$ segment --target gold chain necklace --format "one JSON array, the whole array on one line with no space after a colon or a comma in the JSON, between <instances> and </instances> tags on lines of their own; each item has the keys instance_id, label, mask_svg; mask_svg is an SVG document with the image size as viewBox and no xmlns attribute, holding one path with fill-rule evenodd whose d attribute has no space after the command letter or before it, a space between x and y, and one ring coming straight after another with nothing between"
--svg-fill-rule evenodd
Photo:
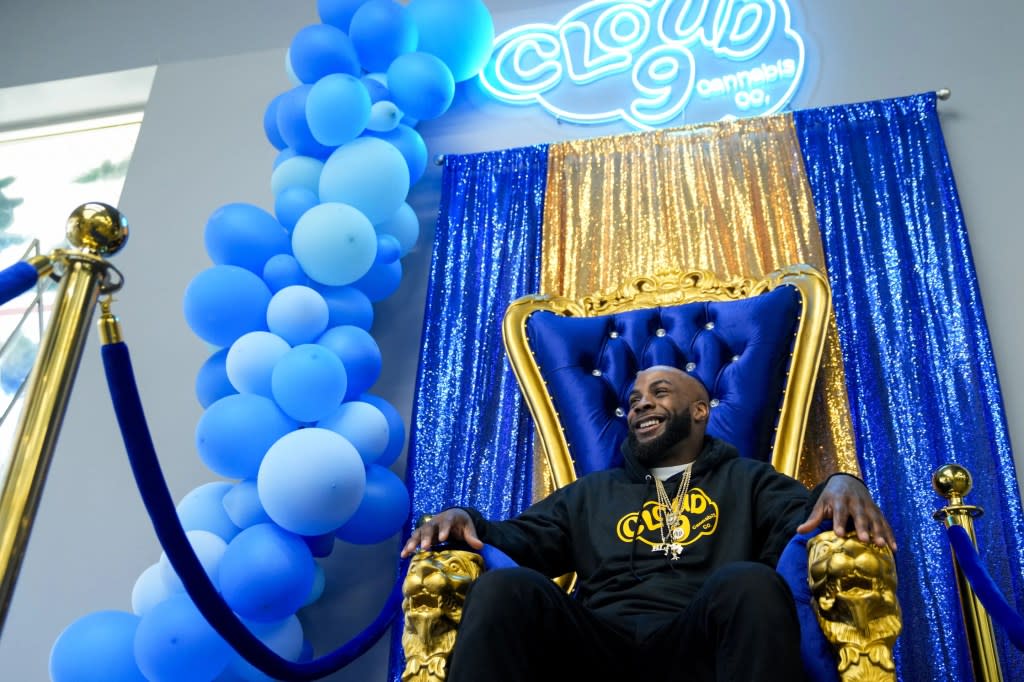
<instances>
[{"instance_id":1,"label":"gold chain necklace","mask_svg":"<svg viewBox=\"0 0 1024 682\"><path fill-rule=\"evenodd\" d=\"M674 499L670 500L663 483L659 478L655 477L655 484L658 501L662 509L662 523L660 528L661 544L653 546L652 551L663 551L670 560L678 559L683 550L683 546L680 542L686 534L682 526L685 520L679 512L681 505L689 489L692 467L692 463L684 469L680 484Z\"/></svg>"}]
</instances>

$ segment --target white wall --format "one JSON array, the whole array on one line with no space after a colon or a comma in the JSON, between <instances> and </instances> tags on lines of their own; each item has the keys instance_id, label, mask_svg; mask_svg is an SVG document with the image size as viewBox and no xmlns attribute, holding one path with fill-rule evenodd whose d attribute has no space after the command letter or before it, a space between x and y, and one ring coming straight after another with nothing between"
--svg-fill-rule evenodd
<instances>
[{"instance_id":1,"label":"white wall","mask_svg":"<svg viewBox=\"0 0 1024 682\"><path fill-rule=\"evenodd\" d=\"M0 87L159 64L121 206L133 226L131 240L116 261L129 282L115 307L124 323L155 441L175 497L213 478L196 457L191 435L202 410L192 394L195 374L208 352L182 321L181 297L188 280L208 264L202 249L202 229L208 215L223 202L248 201L270 208L269 176L274 152L262 137L262 111L271 97L288 87L282 68L284 49L297 29L316 20L315 1L223 0L209 2L5 0L0 19ZM954 97L939 107L970 233L1003 388L1011 435L1019 434L1024 417L1024 362L1015 351L1024 328L1012 285L1023 238L1015 227L1017 187L1024 147L1016 122L1024 108L1016 30L1024 26L1024 5L1007 0L976 4L947 0L861 1L803 0L809 59L819 64L792 103L797 108L873 99L949 87ZM58 633L75 618L97 609L128 609L133 580L160 554L122 453L93 338L87 350L0 646L0 666L4 679L45 680L48 650ZM404 261L407 271L401 291L378 308L374 333L383 348L385 369L376 390L409 416L440 172L433 165L411 198L426 225L420 248ZM319 653L339 645L368 623L383 602L393 576L395 547L387 543L363 549L340 544L327 565L329 590L305 621ZM421 126L433 153L469 152L622 131L559 125L538 110L506 108L463 91L454 109L444 119ZM499 31L525 21L555 21L575 4L489 0ZM385 644L332 680L385 680Z\"/></svg>"}]
</instances>

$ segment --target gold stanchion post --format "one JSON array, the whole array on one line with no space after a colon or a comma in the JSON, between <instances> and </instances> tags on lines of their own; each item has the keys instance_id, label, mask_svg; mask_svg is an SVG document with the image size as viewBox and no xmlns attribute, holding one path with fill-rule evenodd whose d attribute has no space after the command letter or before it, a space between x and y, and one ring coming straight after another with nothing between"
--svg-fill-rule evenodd
<instances>
[{"instance_id":1,"label":"gold stanchion post","mask_svg":"<svg viewBox=\"0 0 1024 682\"><path fill-rule=\"evenodd\" d=\"M12 459L0 496L0 635L7 614L73 384L80 362L94 308L101 291L110 291L120 286L120 274L112 281L109 275L117 271L104 260L122 248L128 236L127 222L115 208L102 203L89 203L79 207L69 217L66 233L75 250L58 250L31 263L44 276L55 263L60 274L60 283L51 322L41 343L35 364L29 378L25 402L13 443Z\"/></svg>"},{"instance_id":2,"label":"gold stanchion post","mask_svg":"<svg viewBox=\"0 0 1024 682\"><path fill-rule=\"evenodd\" d=\"M1002 682L1003 678L997 651L991 618L972 589L954 556L954 569L975 680L979 682ZM934 490L949 501L947 505L933 514L934 518L949 527L959 525L965 529L976 548L977 542L972 521L984 513L980 507L965 504L964 498L972 487L972 477L966 468L955 464L946 464L934 472L932 479Z\"/></svg>"}]
</instances>

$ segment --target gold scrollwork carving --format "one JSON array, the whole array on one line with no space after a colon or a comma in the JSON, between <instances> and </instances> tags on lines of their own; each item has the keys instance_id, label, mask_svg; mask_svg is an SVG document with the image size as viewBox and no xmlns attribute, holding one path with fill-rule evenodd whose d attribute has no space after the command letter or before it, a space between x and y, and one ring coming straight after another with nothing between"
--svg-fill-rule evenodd
<instances>
[{"instance_id":1,"label":"gold scrollwork carving","mask_svg":"<svg viewBox=\"0 0 1024 682\"><path fill-rule=\"evenodd\" d=\"M402 641L406 663L401 682L439 682L446 679L448 660L453 649L467 591L474 580L479 577L483 567L482 556L472 552L456 550L418 552L412 559L403 584L403 609L405 620Z\"/></svg>"},{"instance_id":2,"label":"gold scrollwork carving","mask_svg":"<svg viewBox=\"0 0 1024 682\"><path fill-rule=\"evenodd\" d=\"M886 682L895 680L895 669L892 657L892 648L902 627L901 613L896 594L897 576L892 552L888 548L862 542L854 537L840 538L828 530L808 542L808 577L814 608L823 633L836 649L839 656L838 671L843 682Z\"/></svg>"}]
</instances>

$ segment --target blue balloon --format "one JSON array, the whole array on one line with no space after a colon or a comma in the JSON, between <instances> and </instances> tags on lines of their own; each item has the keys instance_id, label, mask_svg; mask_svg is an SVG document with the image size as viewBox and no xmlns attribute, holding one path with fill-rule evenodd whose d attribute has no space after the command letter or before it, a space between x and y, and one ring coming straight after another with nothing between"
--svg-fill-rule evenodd
<instances>
[{"instance_id":1,"label":"blue balloon","mask_svg":"<svg viewBox=\"0 0 1024 682\"><path fill-rule=\"evenodd\" d=\"M287 230L271 215L257 206L243 203L233 203L222 206L212 213L205 226L204 235L205 249L214 263L220 265L235 265L261 275L265 264L273 255L289 252L289 239Z\"/></svg>"},{"instance_id":2,"label":"blue balloon","mask_svg":"<svg viewBox=\"0 0 1024 682\"><path fill-rule=\"evenodd\" d=\"M263 523L273 523L263 508L259 498L255 479L250 479L237 482L232 489L225 494L223 504L226 512L234 524L243 530L252 526Z\"/></svg>"},{"instance_id":3,"label":"blue balloon","mask_svg":"<svg viewBox=\"0 0 1024 682\"><path fill-rule=\"evenodd\" d=\"M226 668L232 649L207 622L186 594L182 593L171 597L150 609L140 620L134 639L135 658L141 671L150 682L178 682L182 680L212 680Z\"/></svg>"},{"instance_id":4,"label":"blue balloon","mask_svg":"<svg viewBox=\"0 0 1024 682\"><path fill-rule=\"evenodd\" d=\"M254 393L268 398L272 395L271 386L271 377L274 366L291 348L288 342L276 334L268 332L251 332L240 338L229 348L225 365L226 373L234 388L240 393Z\"/></svg>"},{"instance_id":5,"label":"blue balloon","mask_svg":"<svg viewBox=\"0 0 1024 682\"><path fill-rule=\"evenodd\" d=\"M320 535L310 536L302 536L314 557L319 558L324 558L330 555L333 550L335 536L331 531Z\"/></svg>"},{"instance_id":6,"label":"blue balloon","mask_svg":"<svg viewBox=\"0 0 1024 682\"><path fill-rule=\"evenodd\" d=\"M267 309L267 322L269 329L293 346L311 342L319 336L327 327L329 316L327 303L318 292L308 286L289 286L274 294Z\"/></svg>"},{"instance_id":7,"label":"blue balloon","mask_svg":"<svg viewBox=\"0 0 1024 682\"><path fill-rule=\"evenodd\" d=\"M365 464L374 463L384 452L388 444L389 434L389 425L385 416L376 406L360 401L350 401L344 403L335 411L317 423L318 427L333 431L346 438L358 451Z\"/></svg>"},{"instance_id":8,"label":"blue balloon","mask_svg":"<svg viewBox=\"0 0 1024 682\"><path fill-rule=\"evenodd\" d=\"M369 94L362 82L354 76L347 74L329 74L315 83L309 92L306 102L306 115L309 128L314 138L323 145L338 146L355 139L366 127L371 115L371 103Z\"/></svg>"},{"instance_id":9,"label":"blue balloon","mask_svg":"<svg viewBox=\"0 0 1024 682\"><path fill-rule=\"evenodd\" d=\"M314 584L306 601L304 607L316 602L322 596L325 586L326 578L322 567L317 563L316 570L316 574L314 578ZM331 548L335 543L335 538L334 534L330 533L323 536L317 536L320 538L330 538Z\"/></svg>"},{"instance_id":10,"label":"blue balloon","mask_svg":"<svg viewBox=\"0 0 1024 682\"><path fill-rule=\"evenodd\" d=\"M344 325L353 325L369 331L372 326L374 315L373 305L363 292L351 286L341 287L323 287L320 291L328 305L329 311L329 327Z\"/></svg>"},{"instance_id":11,"label":"blue balloon","mask_svg":"<svg viewBox=\"0 0 1024 682\"><path fill-rule=\"evenodd\" d=\"M345 325L328 329L317 341L319 345L332 351L344 365L348 380L348 386L345 396L346 401L352 399L372 386L380 375L382 364L381 354L376 342L370 334L361 328L349 325ZM326 417L326 411L320 418Z\"/></svg>"},{"instance_id":12,"label":"blue balloon","mask_svg":"<svg viewBox=\"0 0 1024 682\"><path fill-rule=\"evenodd\" d=\"M287 287L297 285L308 286L311 282L295 257L289 254L280 254L268 260L263 271L263 279L274 294Z\"/></svg>"},{"instance_id":13,"label":"blue balloon","mask_svg":"<svg viewBox=\"0 0 1024 682\"><path fill-rule=\"evenodd\" d=\"M275 401L286 414L301 422L315 422L334 410L341 402L346 392L348 382L346 368L336 354L319 344L304 344L294 348L279 360L272 373L272 391ZM272 519L274 514L268 509Z\"/></svg>"},{"instance_id":14,"label":"blue balloon","mask_svg":"<svg viewBox=\"0 0 1024 682\"><path fill-rule=\"evenodd\" d=\"M401 530L407 521L411 507L409 493L403 481L387 468L372 464L367 467L366 486L362 502L357 510L347 523L337 530L336 535L340 540L362 545L379 543L393 536Z\"/></svg>"},{"instance_id":15,"label":"blue balloon","mask_svg":"<svg viewBox=\"0 0 1024 682\"><path fill-rule=\"evenodd\" d=\"M275 213L282 226L290 232L294 227L300 217L308 210L320 203L317 193L308 186L298 185L293 185L285 188L275 195ZM317 171L315 185L318 189L319 183L319 170L323 168L320 166Z\"/></svg>"},{"instance_id":16,"label":"blue balloon","mask_svg":"<svg viewBox=\"0 0 1024 682\"><path fill-rule=\"evenodd\" d=\"M297 661L301 655L304 639L302 626L297 616L292 615L282 621L262 622L242 619L249 631L273 651L286 660ZM233 675L232 679L244 680L246 682L274 682L271 678L254 667L239 655L235 655L229 663L228 672Z\"/></svg>"},{"instance_id":17,"label":"blue balloon","mask_svg":"<svg viewBox=\"0 0 1024 682\"><path fill-rule=\"evenodd\" d=\"M334 531L348 520L359 506L365 485L365 467L356 449L342 436L332 431L314 427L297 430L280 439L268 452L261 466L257 481L260 499L267 512L276 524L292 532L303 535L318 535Z\"/></svg>"},{"instance_id":18,"label":"blue balloon","mask_svg":"<svg viewBox=\"0 0 1024 682\"><path fill-rule=\"evenodd\" d=\"M403 114L393 102L385 100L373 104L371 108L370 114L365 128L372 133L387 132L394 130L399 124L402 118Z\"/></svg>"},{"instance_id":19,"label":"blue balloon","mask_svg":"<svg viewBox=\"0 0 1024 682\"><path fill-rule=\"evenodd\" d=\"M389 425L389 440L386 448L376 464L386 467L397 461L403 451L405 438L405 425L401 416L392 404L378 396L364 393L358 399L376 406L385 416Z\"/></svg>"},{"instance_id":20,"label":"blue balloon","mask_svg":"<svg viewBox=\"0 0 1024 682\"><path fill-rule=\"evenodd\" d=\"M405 256L415 245L419 237L420 228L419 219L412 207L407 203L403 203L395 213L387 220L377 225L378 233L392 235L399 241L401 248L401 255Z\"/></svg>"},{"instance_id":21,"label":"blue balloon","mask_svg":"<svg viewBox=\"0 0 1024 682\"><path fill-rule=\"evenodd\" d=\"M349 284L363 276L371 267L376 257L376 233L370 220L358 209L343 203L323 203L307 211L299 220L292 234L292 245L293 253L307 275L316 282L332 286Z\"/></svg>"},{"instance_id":22,"label":"blue balloon","mask_svg":"<svg viewBox=\"0 0 1024 682\"><path fill-rule=\"evenodd\" d=\"M427 147L421 135L414 129L401 123L391 131L377 133L372 131L368 134L386 141L393 145L402 153L410 172L410 184L415 184L424 174L427 164Z\"/></svg>"},{"instance_id":23,"label":"blue balloon","mask_svg":"<svg viewBox=\"0 0 1024 682\"><path fill-rule=\"evenodd\" d=\"M357 9L351 20L349 33L361 64L368 71L383 71L398 56L415 50L418 42L418 28L403 6L397 4L392 0L370 0Z\"/></svg>"},{"instance_id":24,"label":"blue balloon","mask_svg":"<svg viewBox=\"0 0 1024 682\"><path fill-rule=\"evenodd\" d=\"M260 277L241 267L229 265L217 265L198 274L187 287L184 296L184 313L186 321L195 334L205 341L217 346L228 346L241 336L251 331L266 330L266 309L271 297L270 290Z\"/></svg>"},{"instance_id":25,"label":"blue balloon","mask_svg":"<svg viewBox=\"0 0 1024 682\"><path fill-rule=\"evenodd\" d=\"M306 114L308 97L312 89L313 85L301 85L283 94L277 108L277 119L278 129L284 141L299 154L319 158L326 158L333 150L333 146L326 146L322 144L314 137L309 125Z\"/></svg>"},{"instance_id":26,"label":"blue balloon","mask_svg":"<svg viewBox=\"0 0 1024 682\"><path fill-rule=\"evenodd\" d=\"M241 394L226 397L214 403L204 413L196 426L195 439L200 458L214 472L227 478L241 478L254 477L267 450L280 438L297 427L297 423L291 419L269 398L254 394Z\"/></svg>"},{"instance_id":27,"label":"blue balloon","mask_svg":"<svg viewBox=\"0 0 1024 682\"><path fill-rule=\"evenodd\" d=\"M219 564L228 545L222 538L213 533L203 530L190 530L186 534L193 551L212 583L217 586ZM185 587L165 552L160 557L159 564L163 579L174 593L185 592Z\"/></svg>"},{"instance_id":28,"label":"blue balloon","mask_svg":"<svg viewBox=\"0 0 1024 682\"><path fill-rule=\"evenodd\" d=\"M346 32L349 30L351 21L354 14L357 10L366 0L318 0L317 5L319 15L323 23L332 25Z\"/></svg>"},{"instance_id":29,"label":"blue balloon","mask_svg":"<svg viewBox=\"0 0 1024 682\"><path fill-rule=\"evenodd\" d=\"M195 391L199 402L204 409L223 397L235 394L236 390L231 383L226 372L226 359L229 349L222 348L211 355L199 369L195 384Z\"/></svg>"},{"instance_id":30,"label":"blue balloon","mask_svg":"<svg viewBox=\"0 0 1024 682\"><path fill-rule=\"evenodd\" d=\"M281 136L277 124L277 108L283 95L279 95L270 101L265 111L263 121L264 131L268 140L275 149L282 150L288 145Z\"/></svg>"},{"instance_id":31,"label":"blue balloon","mask_svg":"<svg viewBox=\"0 0 1024 682\"><path fill-rule=\"evenodd\" d=\"M225 541L229 541L241 530L231 520L223 506L224 495L233 488L233 484L223 481L206 483L195 488L184 496L176 506L177 513L184 531L203 530L213 533Z\"/></svg>"},{"instance_id":32,"label":"blue balloon","mask_svg":"<svg viewBox=\"0 0 1024 682\"><path fill-rule=\"evenodd\" d=\"M370 300L374 302L382 301L395 292L401 283L402 273L401 261L395 260L389 263L379 262L374 264L364 277L352 284L365 293Z\"/></svg>"},{"instance_id":33,"label":"blue balloon","mask_svg":"<svg viewBox=\"0 0 1024 682\"><path fill-rule=\"evenodd\" d=\"M50 653L49 664L50 679L54 682L107 682L114 679L120 682L147 682L135 661L134 642L140 618L133 614L117 611L100 611L83 616L67 626L57 638Z\"/></svg>"},{"instance_id":34,"label":"blue balloon","mask_svg":"<svg viewBox=\"0 0 1024 682\"><path fill-rule=\"evenodd\" d=\"M371 103L376 103L380 101L390 99L390 94L385 83L381 81L386 80L386 76L381 73L364 75L361 79L369 94L371 99Z\"/></svg>"},{"instance_id":35,"label":"blue balloon","mask_svg":"<svg viewBox=\"0 0 1024 682\"><path fill-rule=\"evenodd\" d=\"M412 0L406 8L419 29L420 40L418 50L438 56L449 68L456 82L461 82L474 77L486 64L490 56L495 35L493 20L483 0Z\"/></svg>"},{"instance_id":36,"label":"blue balloon","mask_svg":"<svg viewBox=\"0 0 1024 682\"><path fill-rule=\"evenodd\" d=\"M452 103L455 91L455 82L449 69L442 60L431 54L422 51L404 54L395 59L387 71L388 86L395 104L404 112L420 120L428 120L439 117L446 112Z\"/></svg>"},{"instance_id":37,"label":"blue balloon","mask_svg":"<svg viewBox=\"0 0 1024 682\"><path fill-rule=\"evenodd\" d=\"M180 592L181 588L180 583L173 588L164 580L164 574L161 565L158 561L143 571L134 583L131 595L132 612L138 616L144 615L155 606L171 596Z\"/></svg>"},{"instance_id":38,"label":"blue balloon","mask_svg":"<svg viewBox=\"0 0 1024 682\"><path fill-rule=\"evenodd\" d=\"M374 137L361 137L338 148L326 161L320 177L319 195L322 201L343 203L354 207L366 215L373 224L389 218L405 199L409 189L409 170L403 156L394 146Z\"/></svg>"},{"instance_id":39,"label":"blue balloon","mask_svg":"<svg viewBox=\"0 0 1024 682\"><path fill-rule=\"evenodd\" d=\"M229 544L220 564L220 586L222 595L233 610L244 618L264 622L281 620L294 614L308 596L314 580L314 560L303 539L270 523L265 523L246 528Z\"/></svg>"},{"instance_id":40,"label":"blue balloon","mask_svg":"<svg viewBox=\"0 0 1024 682\"><path fill-rule=\"evenodd\" d=\"M378 234L378 246L377 255L375 263L382 264L392 263L398 260L401 255L401 245L396 237L386 234Z\"/></svg>"},{"instance_id":41,"label":"blue balloon","mask_svg":"<svg viewBox=\"0 0 1024 682\"><path fill-rule=\"evenodd\" d=\"M271 190L276 197L289 188L299 188L307 190L311 193L318 196L320 179L324 164L319 160L306 156L295 156L284 161L274 169L271 178Z\"/></svg>"},{"instance_id":42,"label":"blue balloon","mask_svg":"<svg viewBox=\"0 0 1024 682\"><path fill-rule=\"evenodd\" d=\"M329 74L343 73L355 76L360 74L361 70L357 54L349 36L339 28L328 24L315 24L304 27L293 38L290 48L290 61L296 75L303 83L312 84Z\"/></svg>"}]
</instances>

